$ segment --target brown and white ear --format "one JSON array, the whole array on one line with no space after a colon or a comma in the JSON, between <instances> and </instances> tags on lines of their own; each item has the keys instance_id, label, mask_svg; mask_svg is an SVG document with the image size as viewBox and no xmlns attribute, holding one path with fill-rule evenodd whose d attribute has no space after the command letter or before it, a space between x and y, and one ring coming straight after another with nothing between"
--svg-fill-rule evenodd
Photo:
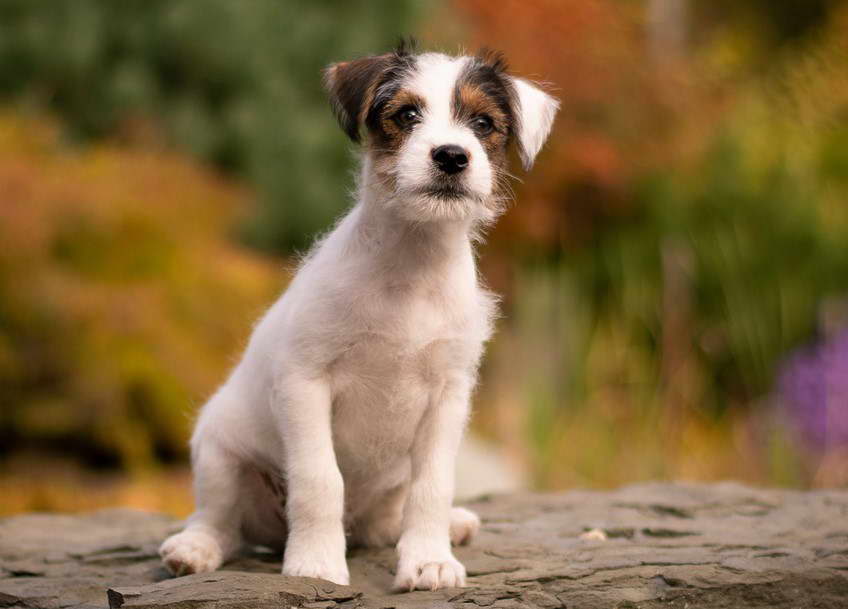
<instances>
[{"instance_id":1,"label":"brown and white ear","mask_svg":"<svg viewBox=\"0 0 848 609\"><path fill-rule=\"evenodd\" d=\"M511 77L517 100L517 135L519 155L526 171L531 168L538 153L548 137L552 127L555 115L559 107L559 101L535 85L523 79L516 77Z\"/></svg>"},{"instance_id":2,"label":"brown and white ear","mask_svg":"<svg viewBox=\"0 0 848 609\"><path fill-rule=\"evenodd\" d=\"M390 55L380 55L331 64L325 71L324 81L329 94L332 109L341 127L351 140L358 143L360 139L360 128L378 82L390 63Z\"/></svg>"}]
</instances>

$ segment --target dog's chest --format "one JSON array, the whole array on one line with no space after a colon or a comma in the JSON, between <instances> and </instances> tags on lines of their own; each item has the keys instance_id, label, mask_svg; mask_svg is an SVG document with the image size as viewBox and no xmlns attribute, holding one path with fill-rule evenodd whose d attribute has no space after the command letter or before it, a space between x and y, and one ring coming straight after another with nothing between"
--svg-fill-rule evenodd
<instances>
[{"instance_id":1,"label":"dog's chest","mask_svg":"<svg viewBox=\"0 0 848 609\"><path fill-rule=\"evenodd\" d=\"M342 469L354 470L391 463L399 455L408 453L418 423L427 406L437 397L448 378L458 374L473 374L480 340L469 326L477 311L476 293L414 292L408 285L383 285L368 305L359 311L358 331L351 332L333 363L330 373L333 392L333 422L337 456Z\"/></svg>"}]
</instances>

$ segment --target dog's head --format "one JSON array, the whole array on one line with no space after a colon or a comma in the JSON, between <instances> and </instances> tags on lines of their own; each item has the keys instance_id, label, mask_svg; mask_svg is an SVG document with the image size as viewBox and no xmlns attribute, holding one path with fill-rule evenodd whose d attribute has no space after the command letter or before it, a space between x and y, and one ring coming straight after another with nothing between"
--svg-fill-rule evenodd
<instances>
[{"instance_id":1,"label":"dog's head","mask_svg":"<svg viewBox=\"0 0 848 609\"><path fill-rule=\"evenodd\" d=\"M416 221L470 218L486 221L495 217L507 190L506 169L508 144L515 139L524 167L529 169L550 131L559 102L531 82L507 74L503 56L489 51L472 56L452 57L437 53L415 54L403 46L392 53L333 64L326 70L326 81L334 111L343 129L354 142L360 142L362 129L366 130L370 167L382 187L389 190L388 204L396 205L400 213Z\"/></svg>"}]
</instances>

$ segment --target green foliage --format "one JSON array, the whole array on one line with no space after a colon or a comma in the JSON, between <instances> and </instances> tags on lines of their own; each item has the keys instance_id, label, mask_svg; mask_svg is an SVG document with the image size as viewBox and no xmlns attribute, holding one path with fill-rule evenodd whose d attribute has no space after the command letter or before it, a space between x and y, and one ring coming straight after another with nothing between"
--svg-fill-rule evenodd
<instances>
[{"instance_id":1,"label":"green foliage","mask_svg":"<svg viewBox=\"0 0 848 609\"><path fill-rule=\"evenodd\" d=\"M425 4L416 0L299 2L295 0L155 0L54 2L50 0L4 0L0 5L0 97L50 109L64 120L72 137L86 139L115 133L137 137L138 126L150 121L182 149L244 177L259 193L261 206L246 228L249 241L265 249L282 253L306 246L348 203L350 149L330 115L321 82L322 69L332 61L387 50L409 29Z\"/></svg>"},{"instance_id":2,"label":"green foliage","mask_svg":"<svg viewBox=\"0 0 848 609\"><path fill-rule=\"evenodd\" d=\"M717 15L721 15L722 19L757 31L763 42L776 45L786 42L792 42L809 34L826 23L831 10L840 4L843 0L784 0L777 2L766 0L749 0L742 2L730 0L693 0L697 11L704 13L703 20L708 15L715 19Z\"/></svg>"}]
</instances>

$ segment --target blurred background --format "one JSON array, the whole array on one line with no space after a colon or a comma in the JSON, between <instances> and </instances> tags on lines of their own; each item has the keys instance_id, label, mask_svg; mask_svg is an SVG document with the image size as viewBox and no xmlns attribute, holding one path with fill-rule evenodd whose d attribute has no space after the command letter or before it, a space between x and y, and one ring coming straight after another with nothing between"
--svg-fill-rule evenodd
<instances>
[{"instance_id":1,"label":"blurred background","mask_svg":"<svg viewBox=\"0 0 848 609\"><path fill-rule=\"evenodd\" d=\"M427 49L496 48L505 52L515 73L548 82L563 103L554 131L533 172L516 185L517 201L490 234L479 258L487 283L504 297L495 339L490 343L475 404L472 433L533 488L608 487L647 479L740 480L748 483L806 488L848 484L848 3L836 0L462 0L422 1L166 0L0 0L0 515L29 510L77 510L118 503L185 514L191 510L186 449L193 414L237 360L254 321L286 285L295 257L348 206L356 153L334 122L321 87L321 69L330 61L386 51L400 35L414 34Z\"/></svg>"}]
</instances>

